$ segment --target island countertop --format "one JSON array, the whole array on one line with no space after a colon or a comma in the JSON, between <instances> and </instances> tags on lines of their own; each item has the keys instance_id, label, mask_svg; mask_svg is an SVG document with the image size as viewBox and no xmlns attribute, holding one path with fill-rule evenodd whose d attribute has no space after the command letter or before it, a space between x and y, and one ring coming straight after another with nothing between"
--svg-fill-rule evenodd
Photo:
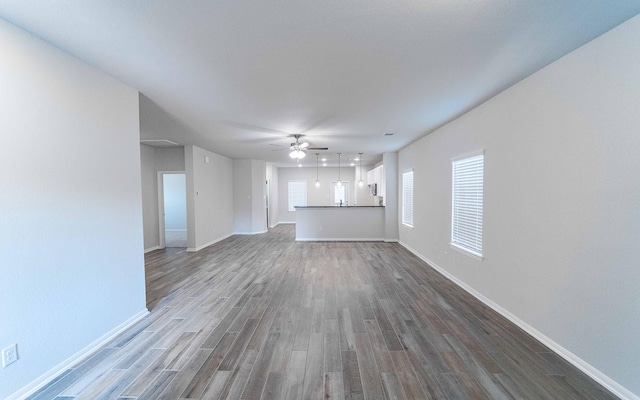
<instances>
[{"instance_id":1,"label":"island countertop","mask_svg":"<svg viewBox=\"0 0 640 400\"><path fill-rule=\"evenodd\" d=\"M296 206L296 241L384 241L385 216L385 206L359 206Z\"/></svg>"}]
</instances>

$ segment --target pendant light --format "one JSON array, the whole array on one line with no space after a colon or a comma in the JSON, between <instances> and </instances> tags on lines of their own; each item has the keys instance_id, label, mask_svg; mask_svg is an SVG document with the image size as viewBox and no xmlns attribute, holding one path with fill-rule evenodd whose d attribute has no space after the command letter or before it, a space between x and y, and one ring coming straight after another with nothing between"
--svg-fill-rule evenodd
<instances>
[{"instance_id":1,"label":"pendant light","mask_svg":"<svg viewBox=\"0 0 640 400\"><path fill-rule=\"evenodd\" d=\"M336 184L337 187L341 187L342 185L342 183L340 177L340 159L341 153L337 153L338 155L338 180Z\"/></svg>"},{"instance_id":2,"label":"pendant light","mask_svg":"<svg viewBox=\"0 0 640 400\"><path fill-rule=\"evenodd\" d=\"M319 153L315 153L317 161L317 178L315 182L315 187L318 188L320 187L320 183L318 175L319 173L319 158L318 160Z\"/></svg>"},{"instance_id":3,"label":"pendant light","mask_svg":"<svg viewBox=\"0 0 640 400\"><path fill-rule=\"evenodd\" d=\"M364 185L364 183L362 177L362 154L364 153L359 153L360 172L360 179L358 183L358 185L361 189Z\"/></svg>"}]
</instances>

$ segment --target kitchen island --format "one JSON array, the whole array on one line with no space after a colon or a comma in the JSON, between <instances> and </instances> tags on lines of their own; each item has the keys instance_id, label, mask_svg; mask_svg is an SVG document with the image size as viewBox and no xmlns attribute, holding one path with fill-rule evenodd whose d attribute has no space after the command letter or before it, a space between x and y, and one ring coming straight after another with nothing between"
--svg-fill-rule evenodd
<instances>
[{"instance_id":1,"label":"kitchen island","mask_svg":"<svg viewBox=\"0 0 640 400\"><path fill-rule=\"evenodd\" d=\"M296 241L383 241L385 228L385 212L383 206L296 206Z\"/></svg>"}]
</instances>

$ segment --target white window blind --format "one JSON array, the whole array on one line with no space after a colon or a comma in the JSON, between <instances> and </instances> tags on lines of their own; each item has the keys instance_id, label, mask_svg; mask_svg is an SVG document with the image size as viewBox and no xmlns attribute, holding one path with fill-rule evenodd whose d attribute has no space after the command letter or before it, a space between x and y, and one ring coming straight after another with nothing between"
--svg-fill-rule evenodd
<instances>
[{"instance_id":1,"label":"white window blind","mask_svg":"<svg viewBox=\"0 0 640 400\"><path fill-rule=\"evenodd\" d=\"M452 245L481 258L482 254L483 197L483 176L484 154L452 161L452 232L451 237Z\"/></svg>"},{"instance_id":2,"label":"white window blind","mask_svg":"<svg viewBox=\"0 0 640 400\"><path fill-rule=\"evenodd\" d=\"M288 182L288 211L295 211L295 206L307 206L307 186L306 182Z\"/></svg>"},{"instance_id":3,"label":"white window blind","mask_svg":"<svg viewBox=\"0 0 640 400\"><path fill-rule=\"evenodd\" d=\"M402 223L409 226L413 227L413 171L407 171L402 174Z\"/></svg>"}]
</instances>

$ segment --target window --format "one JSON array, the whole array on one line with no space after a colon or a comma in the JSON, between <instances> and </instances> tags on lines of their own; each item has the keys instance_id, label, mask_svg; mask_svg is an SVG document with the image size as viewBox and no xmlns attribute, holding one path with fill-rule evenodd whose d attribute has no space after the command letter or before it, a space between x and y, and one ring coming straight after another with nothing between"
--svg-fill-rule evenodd
<instances>
[{"instance_id":1,"label":"window","mask_svg":"<svg viewBox=\"0 0 640 400\"><path fill-rule=\"evenodd\" d=\"M334 186L334 203L339 204L343 204L346 202L345 197L345 187L346 186L343 185L339 186Z\"/></svg>"},{"instance_id":2,"label":"window","mask_svg":"<svg viewBox=\"0 0 640 400\"><path fill-rule=\"evenodd\" d=\"M413 227L413 170L402 173L402 223L408 226Z\"/></svg>"},{"instance_id":3,"label":"window","mask_svg":"<svg viewBox=\"0 0 640 400\"><path fill-rule=\"evenodd\" d=\"M452 160L452 215L451 246L477 258L482 259L482 235L483 213L483 176L484 154L480 154L469 157Z\"/></svg>"},{"instance_id":4,"label":"window","mask_svg":"<svg viewBox=\"0 0 640 400\"><path fill-rule=\"evenodd\" d=\"M295 211L295 206L307 206L307 186L306 182L288 182L288 211Z\"/></svg>"},{"instance_id":5,"label":"window","mask_svg":"<svg viewBox=\"0 0 640 400\"><path fill-rule=\"evenodd\" d=\"M338 205L342 204L344 206L348 205L349 181L341 181L340 187L335 180L332 184L332 197L334 205Z\"/></svg>"}]
</instances>

